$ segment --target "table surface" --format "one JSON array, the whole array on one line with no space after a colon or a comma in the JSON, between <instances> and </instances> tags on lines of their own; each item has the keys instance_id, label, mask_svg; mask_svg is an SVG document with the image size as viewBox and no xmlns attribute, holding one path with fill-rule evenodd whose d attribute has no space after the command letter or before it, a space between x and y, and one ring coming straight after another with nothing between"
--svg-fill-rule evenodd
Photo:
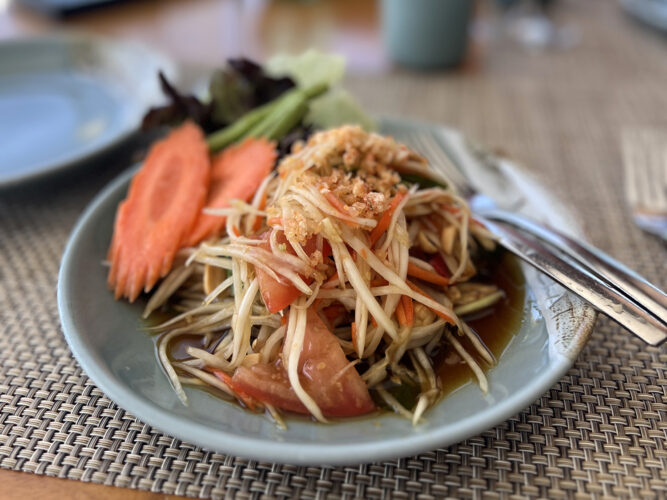
<instances>
[{"instance_id":1,"label":"table surface","mask_svg":"<svg viewBox=\"0 0 667 500\"><path fill-rule=\"evenodd\" d=\"M495 44L477 42L463 67L447 72L413 73L390 65L381 41L376 1L213 1L150 0L120 4L55 21L0 1L0 39L67 30L80 30L143 42L167 53L183 66L211 67L238 53L260 59L280 50L300 50L312 45L347 55L350 71L345 84L370 112L434 121L458 127L483 143L500 150L524 164L575 210L593 243L655 280L663 289L667 283L665 246L633 226L623 200L619 135L624 126L667 127L667 37L642 28L619 12L616 2L600 0L562 2L556 12L559 21L575 29L582 39L576 47L563 51L529 52L505 40ZM666 406L665 349L647 348L606 320L600 320L589 345L559 386L514 420L493 431L511 451L485 454L479 441L472 440L442 451L449 473L443 482L457 489L429 491L468 497L504 495L631 497L641 495L657 498L667 494ZM185 489L159 489L154 493L47 477L35 466L30 474L0 469L3 498L134 498L138 499L169 498L159 491L199 494ZM642 432L626 447L613 439L602 415L615 405L638 408L632 401L651 406L627 425ZM575 398L574 416L563 413L563 431L553 419L544 424L544 442L527 434L525 425L567 403L567 397ZM485 460L495 460L492 467L517 467L490 489L485 481ZM627 385L614 394L604 382L621 380L627 374ZM582 430L598 411L604 422L588 433ZM381 485L365 493L397 493L401 487ZM575 422L579 450L561 451L572 443ZM357 471L364 478L373 476L373 467ZM343 490L342 496L364 496L358 491ZM126 485L147 489L152 487L134 481ZM98 189L102 182L82 179ZM221 495L226 491L212 489L206 494ZM559 452L550 454L549 439ZM12 453L3 451L0 440L0 459ZM71 208L74 215L84 207ZM16 467L5 461L4 469Z\"/></svg>"}]
</instances>

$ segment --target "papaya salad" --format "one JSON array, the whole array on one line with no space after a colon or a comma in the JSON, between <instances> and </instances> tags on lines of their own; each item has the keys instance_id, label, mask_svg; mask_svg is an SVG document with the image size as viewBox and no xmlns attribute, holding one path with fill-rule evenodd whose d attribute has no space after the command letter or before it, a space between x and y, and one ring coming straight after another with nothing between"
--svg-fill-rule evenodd
<instances>
[{"instance_id":1,"label":"papaya salad","mask_svg":"<svg viewBox=\"0 0 667 500\"><path fill-rule=\"evenodd\" d=\"M148 329L157 336L158 359L182 403L189 404L183 386L207 387L253 411L265 411L283 426L285 413L305 414L325 423L332 418L363 416L385 406L417 424L442 393L433 359L446 346L456 351L473 372L483 393L488 386L479 357L491 366L496 360L465 320L466 315L483 310L505 297L497 286L478 281L477 256L495 249L494 236L472 218L467 204L431 169L423 156L392 139L351 124L330 128L293 142L286 154L280 154L274 127L264 125L264 133L242 133L216 153L199 125L187 120L154 145L130 185L126 199L118 207L110 249L108 282L117 297L133 301L144 292L148 294L143 317L160 316L163 320ZM418 389L413 405L401 403L392 389L405 384ZM272 116L270 111L253 124L244 126L246 131Z\"/></svg>"}]
</instances>

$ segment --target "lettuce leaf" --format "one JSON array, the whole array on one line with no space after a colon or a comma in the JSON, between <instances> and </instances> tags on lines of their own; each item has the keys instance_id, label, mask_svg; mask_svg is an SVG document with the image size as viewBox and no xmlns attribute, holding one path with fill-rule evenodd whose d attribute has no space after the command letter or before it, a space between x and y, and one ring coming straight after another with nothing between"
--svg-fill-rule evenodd
<instances>
[{"instance_id":1,"label":"lettuce leaf","mask_svg":"<svg viewBox=\"0 0 667 500\"><path fill-rule=\"evenodd\" d=\"M337 85L341 82L345 71L345 58L339 55L324 53L311 49L299 55L276 55L265 64L266 73L273 76L287 76L293 79L299 87L303 88L322 83L329 85L329 91L309 102L309 111L304 119L304 123L318 129L325 129L340 126L346 124L357 124L370 131L376 129L376 122L364 112L351 95Z\"/></svg>"},{"instance_id":2,"label":"lettuce leaf","mask_svg":"<svg viewBox=\"0 0 667 500\"><path fill-rule=\"evenodd\" d=\"M377 125L374 119L367 115L348 92L341 88L336 88L329 91L321 96L314 99L309 103L309 110L304 119L304 123L312 125L316 128L325 129L336 127L347 124L351 124L358 125L368 131L372 131L376 129Z\"/></svg>"},{"instance_id":3,"label":"lettuce leaf","mask_svg":"<svg viewBox=\"0 0 667 500\"><path fill-rule=\"evenodd\" d=\"M279 54L268 60L264 67L267 74L274 77L290 77L299 87L304 88L319 84L326 84L331 88L341 81L345 72L345 60L343 56L324 53L311 49L299 55Z\"/></svg>"}]
</instances>

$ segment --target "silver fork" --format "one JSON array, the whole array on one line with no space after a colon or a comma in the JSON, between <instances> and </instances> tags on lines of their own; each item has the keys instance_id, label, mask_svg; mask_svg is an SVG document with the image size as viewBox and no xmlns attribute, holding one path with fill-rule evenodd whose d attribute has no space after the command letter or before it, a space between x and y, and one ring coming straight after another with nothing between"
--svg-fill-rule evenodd
<instances>
[{"instance_id":1,"label":"silver fork","mask_svg":"<svg viewBox=\"0 0 667 500\"><path fill-rule=\"evenodd\" d=\"M621 136L625 179L625 194L632 211L634 220L638 226L647 231L660 236L663 240L667 240L667 133L657 129L632 127L624 129Z\"/></svg>"},{"instance_id":2,"label":"silver fork","mask_svg":"<svg viewBox=\"0 0 667 500\"><path fill-rule=\"evenodd\" d=\"M462 140L458 144L441 142L431 133L420 133L413 138L420 148L434 163L434 167L442 172L463 197L468 199L476 217L499 237L499 243L585 300L598 310L616 321L651 345L657 345L667 339L667 296L643 278L601 251L584 242L578 241L564 233L513 212L499 209L493 200L477 191L456 163L461 163L461 153L465 154L467 161L483 162L485 168L496 169L494 158ZM514 201L520 205L521 198Z\"/></svg>"}]
</instances>

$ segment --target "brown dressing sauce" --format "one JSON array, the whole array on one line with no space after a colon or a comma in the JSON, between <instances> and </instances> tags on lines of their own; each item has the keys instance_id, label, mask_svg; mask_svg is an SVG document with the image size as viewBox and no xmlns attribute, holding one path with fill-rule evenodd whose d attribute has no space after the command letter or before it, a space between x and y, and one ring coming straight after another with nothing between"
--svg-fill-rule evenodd
<instances>
[{"instance_id":1,"label":"brown dressing sauce","mask_svg":"<svg viewBox=\"0 0 667 500\"><path fill-rule=\"evenodd\" d=\"M168 354L169 358L173 361L182 361L192 358L187 352L187 347L192 347L200 349L206 349L205 341L205 337L201 335L180 335L171 341L169 345Z\"/></svg>"},{"instance_id":2,"label":"brown dressing sauce","mask_svg":"<svg viewBox=\"0 0 667 500\"><path fill-rule=\"evenodd\" d=\"M525 281L517 259L508 253L504 253L499 259L498 263L487 270L488 277L487 281L496 285L505 292L506 297L482 313L464 318L467 324L474 330L496 359L498 360L512 338L519 330L523 315L525 300ZM436 372L440 380L443 397L451 393L469 381L475 379L472 371L451 345L446 347L435 359ZM464 337L456 337L479 364L485 372L492 368L476 351L469 340Z\"/></svg>"}]
</instances>

